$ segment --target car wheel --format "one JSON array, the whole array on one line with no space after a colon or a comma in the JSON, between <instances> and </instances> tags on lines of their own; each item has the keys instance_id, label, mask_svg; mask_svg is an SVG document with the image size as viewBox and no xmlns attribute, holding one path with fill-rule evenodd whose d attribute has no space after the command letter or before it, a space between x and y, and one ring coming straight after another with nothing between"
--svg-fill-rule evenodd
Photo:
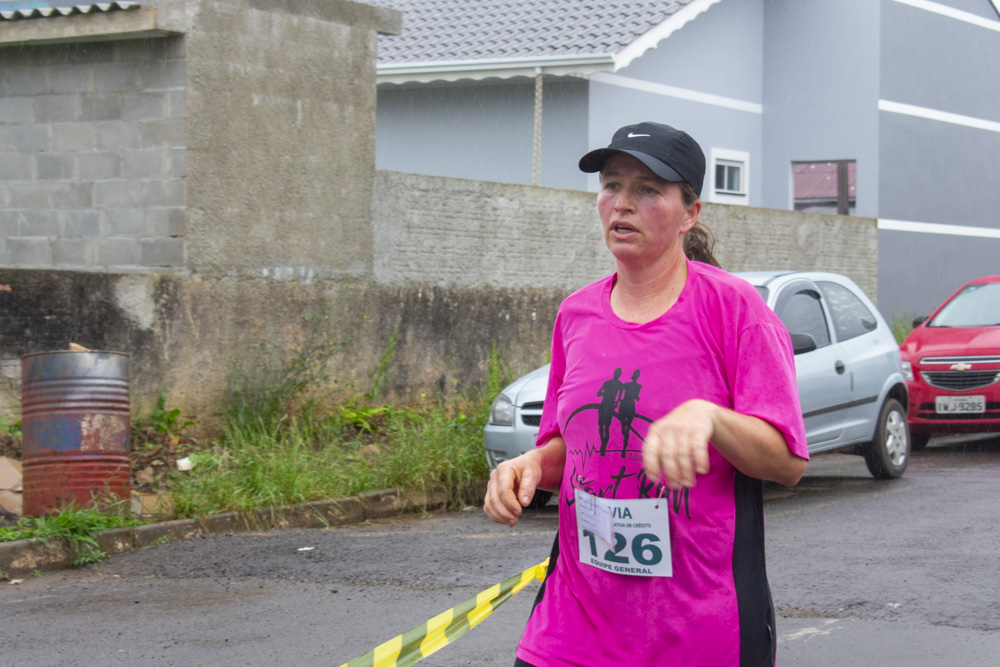
<instances>
[{"instance_id":1,"label":"car wheel","mask_svg":"<svg viewBox=\"0 0 1000 667\"><path fill-rule=\"evenodd\" d=\"M875 437L864 450L864 457L870 473L877 479L889 479L901 477L907 466L910 450L910 436L905 410L898 400L889 397L882 406L875 432Z\"/></svg>"},{"instance_id":2,"label":"car wheel","mask_svg":"<svg viewBox=\"0 0 1000 667\"><path fill-rule=\"evenodd\" d=\"M925 449L931 437L931 434L921 433L910 433L910 441L911 451L921 451Z\"/></svg>"},{"instance_id":3,"label":"car wheel","mask_svg":"<svg viewBox=\"0 0 1000 667\"><path fill-rule=\"evenodd\" d=\"M541 490L536 490L532 500L527 507L530 509L538 509L544 507L552 497L553 493L549 491Z\"/></svg>"}]
</instances>

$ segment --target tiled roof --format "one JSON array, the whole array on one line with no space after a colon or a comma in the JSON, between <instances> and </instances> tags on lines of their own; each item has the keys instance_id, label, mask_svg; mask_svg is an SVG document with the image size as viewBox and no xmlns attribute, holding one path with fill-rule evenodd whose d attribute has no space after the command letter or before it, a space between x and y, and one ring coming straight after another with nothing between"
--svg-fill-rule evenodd
<instances>
[{"instance_id":1,"label":"tiled roof","mask_svg":"<svg viewBox=\"0 0 1000 667\"><path fill-rule=\"evenodd\" d=\"M377 4L403 12L403 34L379 36L378 64L448 61L469 61L580 55L615 54L695 0L377 0Z\"/></svg>"},{"instance_id":2,"label":"tiled roof","mask_svg":"<svg viewBox=\"0 0 1000 667\"><path fill-rule=\"evenodd\" d=\"M10 0L0 2L0 20L10 21L24 19L47 18L53 16L64 16L131 9L139 7L139 3L131 2L118 2L75 5L34 0Z\"/></svg>"}]
</instances>

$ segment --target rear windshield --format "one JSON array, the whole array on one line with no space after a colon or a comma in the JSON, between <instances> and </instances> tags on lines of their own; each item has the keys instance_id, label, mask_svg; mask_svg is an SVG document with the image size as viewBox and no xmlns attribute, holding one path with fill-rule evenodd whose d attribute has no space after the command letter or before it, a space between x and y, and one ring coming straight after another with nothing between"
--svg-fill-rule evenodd
<instances>
[{"instance_id":1,"label":"rear windshield","mask_svg":"<svg viewBox=\"0 0 1000 667\"><path fill-rule=\"evenodd\" d=\"M971 284L957 294L937 315L927 326L938 327L975 327L1000 325L1000 283Z\"/></svg>"}]
</instances>

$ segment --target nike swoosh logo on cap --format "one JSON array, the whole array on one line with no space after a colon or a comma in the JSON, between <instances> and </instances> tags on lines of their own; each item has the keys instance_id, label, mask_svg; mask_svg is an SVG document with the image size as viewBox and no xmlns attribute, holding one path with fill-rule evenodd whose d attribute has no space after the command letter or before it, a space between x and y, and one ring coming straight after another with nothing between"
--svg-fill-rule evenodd
<instances>
[{"instance_id":1,"label":"nike swoosh logo on cap","mask_svg":"<svg viewBox=\"0 0 1000 667\"><path fill-rule=\"evenodd\" d=\"M628 138L643 137L648 137L652 135L646 134L640 134L632 133L630 132L627 136Z\"/></svg>"}]
</instances>

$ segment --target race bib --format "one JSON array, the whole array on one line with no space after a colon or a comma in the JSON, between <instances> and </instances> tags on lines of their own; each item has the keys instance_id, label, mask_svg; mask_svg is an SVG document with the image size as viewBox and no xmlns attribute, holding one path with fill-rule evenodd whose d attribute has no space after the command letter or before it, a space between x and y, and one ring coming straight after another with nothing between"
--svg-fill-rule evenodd
<instances>
[{"instance_id":1,"label":"race bib","mask_svg":"<svg viewBox=\"0 0 1000 667\"><path fill-rule=\"evenodd\" d=\"M620 500L600 498L578 488L574 491L580 559L582 563L613 573L631 576L672 577L672 562L670 548L668 500L664 499L640 499Z\"/></svg>"}]
</instances>

